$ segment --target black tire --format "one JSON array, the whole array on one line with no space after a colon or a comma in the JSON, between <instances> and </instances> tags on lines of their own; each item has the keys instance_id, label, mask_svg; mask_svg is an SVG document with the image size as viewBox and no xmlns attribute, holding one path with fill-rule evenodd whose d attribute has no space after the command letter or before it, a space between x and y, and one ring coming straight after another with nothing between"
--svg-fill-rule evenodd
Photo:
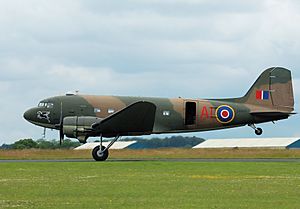
<instances>
[{"instance_id":1,"label":"black tire","mask_svg":"<svg viewBox=\"0 0 300 209\"><path fill-rule=\"evenodd\" d=\"M258 135L262 135L263 131L261 128L258 128L255 130L255 134Z\"/></svg>"},{"instance_id":2,"label":"black tire","mask_svg":"<svg viewBox=\"0 0 300 209\"><path fill-rule=\"evenodd\" d=\"M108 149L103 153L99 154L101 153L99 153L100 147L99 145L95 147L92 152L92 155L95 161L105 161L107 159L109 154ZM104 146L102 146L102 150L106 149L106 147Z\"/></svg>"}]
</instances>

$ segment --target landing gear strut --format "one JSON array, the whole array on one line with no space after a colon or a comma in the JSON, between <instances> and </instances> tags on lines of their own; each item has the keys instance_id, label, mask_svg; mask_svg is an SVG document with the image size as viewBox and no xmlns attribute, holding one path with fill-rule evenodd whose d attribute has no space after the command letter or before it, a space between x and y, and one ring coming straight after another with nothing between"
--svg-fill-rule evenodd
<instances>
[{"instance_id":1,"label":"landing gear strut","mask_svg":"<svg viewBox=\"0 0 300 209\"><path fill-rule=\"evenodd\" d=\"M248 124L248 126L255 130L255 134L260 136L261 134L262 136L263 130L260 128L258 128L254 125L256 124Z\"/></svg>"},{"instance_id":2,"label":"landing gear strut","mask_svg":"<svg viewBox=\"0 0 300 209\"><path fill-rule=\"evenodd\" d=\"M102 143L103 142L102 138L103 138L101 133L100 138L100 145L96 146L92 151L92 155L94 159L94 160L99 161L104 161L108 158L109 154L108 149L109 151L109 148L121 137L118 135L111 141L107 147L103 146Z\"/></svg>"}]
</instances>

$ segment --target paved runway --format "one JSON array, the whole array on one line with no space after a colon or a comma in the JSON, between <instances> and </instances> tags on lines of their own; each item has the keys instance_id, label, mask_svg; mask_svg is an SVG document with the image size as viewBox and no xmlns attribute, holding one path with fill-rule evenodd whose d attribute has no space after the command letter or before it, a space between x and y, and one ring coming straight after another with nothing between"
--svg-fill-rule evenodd
<instances>
[{"instance_id":1,"label":"paved runway","mask_svg":"<svg viewBox=\"0 0 300 209\"><path fill-rule=\"evenodd\" d=\"M180 158L182 159L109 159L105 162L156 162L296 162L300 163L300 158L296 158L284 159L286 158L278 159L267 159L263 158L263 159L258 158L254 159L236 159L232 158L228 159L198 159L184 159ZM51 160L0 160L0 163L34 163L53 162L57 163L70 162L97 162L92 159L61 159L57 160L53 159ZM104 163L104 162L100 162L100 163Z\"/></svg>"}]
</instances>

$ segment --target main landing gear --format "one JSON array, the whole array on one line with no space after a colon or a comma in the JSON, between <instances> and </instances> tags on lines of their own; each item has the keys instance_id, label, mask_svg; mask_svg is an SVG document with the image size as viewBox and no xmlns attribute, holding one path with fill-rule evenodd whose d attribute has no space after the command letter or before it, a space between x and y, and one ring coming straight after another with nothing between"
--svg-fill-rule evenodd
<instances>
[{"instance_id":1,"label":"main landing gear","mask_svg":"<svg viewBox=\"0 0 300 209\"><path fill-rule=\"evenodd\" d=\"M100 145L96 146L92 151L92 155L94 159L94 160L99 161L104 161L108 158L109 154L108 149L109 151L109 148L121 137L118 135L111 141L107 147L103 146L102 143L103 142L102 138L103 138L101 134L100 136Z\"/></svg>"},{"instance_id":2,"label":"main landing gear","mask_svg":"<svg viewBox=\"0 0 300 209\"><path fill-rule=\"evenodd\" d=\"M262 136L263 130L260 128L258 128L254 125L256 124L248 124L248 126L255 130L255 134L260 136L261 134Z\"/></svg>"}]
</instances>

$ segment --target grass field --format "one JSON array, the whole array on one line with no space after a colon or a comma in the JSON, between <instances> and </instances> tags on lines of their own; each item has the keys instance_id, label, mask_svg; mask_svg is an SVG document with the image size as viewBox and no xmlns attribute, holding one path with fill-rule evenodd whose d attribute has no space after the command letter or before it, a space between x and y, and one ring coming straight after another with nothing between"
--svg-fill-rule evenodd
<instances>
[{"instance_id":1,"label":"grass field","mask_svg":"<svg viewBox=\"0 0 300 209\"><path fill-rule=\"evenodd\" d=\"M271 149L159 149L153 150L149 149L141 150L136 150L124 149L122 150L110 150L110 159L114 159L123 158L127 159L138 158L152 159L169 158L300 158L300 150ZM34 149L30 150L0 150L0 159L91 159L91 150L83 150L79 151L71 150L45 150Z\"/></svg>"},{"instance_id":2,"label":"grass field","mask_svg":"<svg viewBox=\"0 0 300 209\"><path fill-rule=\"evenodd\" d=\"M296 209L300 208L300 163L294 162L271 162L267 163L259 162L218 162L165 162L159 161L136 161L78 162L0 163L0 208L133 208L193 208L216 209L237 209L246 208L269 209L273 208ZM223 150L159 149L157 150L110 150L110 159L130 159L134 158L143 159L180 158L300 158L300 150L227 149ZM91 159L90 151L56 150L1 150L0 159Z\"/></svg>"},{"instance_id":3,"label":"grass field","mask_svg":"<svg viewBox=\"0 0 300 209\"><path fill-rule=\"evenodd\" d=\"M300 208L300 163L212 163L190 162L162 162L158 161L136 162L107 162L102 163L93 162L59 163L0 163L0 208L124 208L147 208L151 209L172 208L239 209L244 208L272 209L276 208L295 209Z\"/></svg>"}]
</instances>

